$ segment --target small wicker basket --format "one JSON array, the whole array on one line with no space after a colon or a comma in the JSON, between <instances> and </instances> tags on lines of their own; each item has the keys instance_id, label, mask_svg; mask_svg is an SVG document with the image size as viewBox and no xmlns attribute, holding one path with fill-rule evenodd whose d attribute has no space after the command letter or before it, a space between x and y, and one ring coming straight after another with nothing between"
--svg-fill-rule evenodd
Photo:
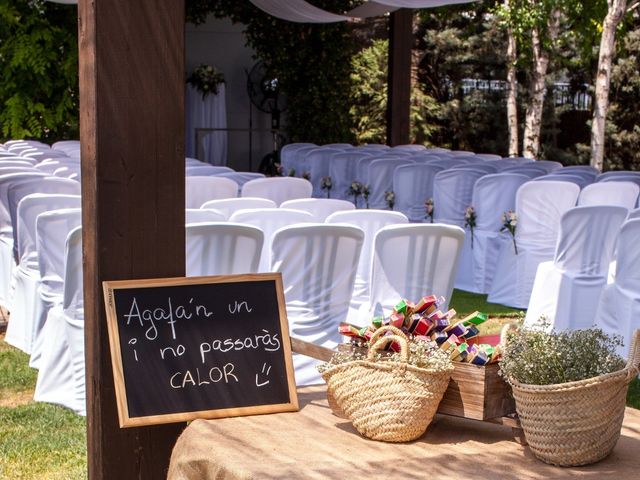
<instances>
[{"instance_id":1,"label":"small wicker basket","mask_svg":"<svg viewBox=\"0 0 640 480\"><path fill-rule=\"evenodd\" d=\"M619 437L624 415L628 385L631 380L638 375L640 360L640 330L635 331L626 367L619 371L584 380L552 385L537 385L521 384L513 380L510 381L516 403L516 409L527 441L532 451L537 458L547 463L560 466L577 466L591 464L608 456L614 448Z\"/></svg>"},{"instance_id":2,"label":"small wicker basket","mask_svg":"<svg viewBox=\"0 0 640 480\"><path fill-rule=\"evenodd\" d=\"M447 388L452 370L436 370L420 368L408 364L409 349L407 337L399 330L392 327L382 327L371 340L367 359L343 363L331 368L323 373L327 386L329 402L337 413L343 413L363 436L376 440L391 442L404 442L413 440L423 435L432 420L444 393ZM401 362L381 361L377 362L373 361L374 353L389 342L397 342L400 346ZM379 336L389 331L394 334L379 338Z\"/></svg>"}]
</instances>

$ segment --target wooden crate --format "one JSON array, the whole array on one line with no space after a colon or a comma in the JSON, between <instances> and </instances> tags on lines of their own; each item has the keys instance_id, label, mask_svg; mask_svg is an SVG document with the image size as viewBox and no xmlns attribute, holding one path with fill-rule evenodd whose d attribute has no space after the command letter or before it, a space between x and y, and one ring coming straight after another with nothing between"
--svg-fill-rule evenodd
<instances>
[{"instance_id":1,"label":"wooden crate","mask_svg":"<svg viewBox=\"0 0 640 480\"><path fill-rule=\"evenodd\" d=\"M451 378L450 383L439 406L438 413L479 420L487 420L510 415L515 413L515 403L509 386L498 374L499 367L496 363L485 366L478 366L466 363L454 362L455 368Z\"/></svg>"}]
</instances>

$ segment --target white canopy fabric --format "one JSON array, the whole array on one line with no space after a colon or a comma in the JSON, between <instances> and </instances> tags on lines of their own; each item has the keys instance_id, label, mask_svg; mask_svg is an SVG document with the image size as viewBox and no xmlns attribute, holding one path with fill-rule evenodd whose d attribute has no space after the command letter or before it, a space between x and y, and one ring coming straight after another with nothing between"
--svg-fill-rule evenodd
<instances>
[{"instance_id":1,"label":"white canopy fabric","mask_svg":"<svg viewBox=\"0 0 640 480\"><path fill-rule=\"evenodd\" d=\"M332 23L351 20L355 18L366 18L381 15L402 8L431 8L453 4L469 3L475 0L378 0L366 2L343 15L326 11L311 4L304 0L250 0L252 4L269 14L280 19L298 23Z\"/></svg>"},{"instance_id":2,"label":"white canopy fabric","mask_svg":"<svg viewBox=\"0 0 640 480\"><path fill-rule=\"evenodd\" d=\"M280 19L298 23L331 23L345 21L350 19L350 17L342 15L331 13L314 6L303 0L250 0L255 6L269 14Z\"/></svg>"}]
</instances>

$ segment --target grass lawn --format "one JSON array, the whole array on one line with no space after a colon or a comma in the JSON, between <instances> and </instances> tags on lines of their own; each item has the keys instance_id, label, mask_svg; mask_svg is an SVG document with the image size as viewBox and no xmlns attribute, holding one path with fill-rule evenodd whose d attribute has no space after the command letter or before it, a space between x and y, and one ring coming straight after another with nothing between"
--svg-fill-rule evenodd
<instances>
[{"instance_id":1,"label":"grass lawn","mask_svg":"<svg viewBox=\"0 0 640 480\"><path fill-rule=\"evenodd\" d=\"M450 302L450 308L455 309L460 318L476 311L480 311L489 315L489 321L479 327L482 335L490 335L499 334L504 324L509 323L516 323L522 321L524 313L521 310L487 302L487 295L476 294L460 290L455 289Z\"/></svg>"},{"instance_id":2,"label":"grass lawn","mask_svg":"<svg viewBox=\"0 0 640 480\"><path fill-rule=\"evenodd\" d=\"M86 478L86 444L85 419L62 407L41 403L36 403L32 400L37 372L28 366L28 356L4 343L3 335L0 338L0 479L76 480Z\"/></svg>"},{"instance_id":3,"label":"grass lawn","mask_svg":"<svg viewBox=\"0 0 640 480\"><path fill-rule=\"evenodd\" d=\"M28 367L28 356L6 344L0 334L0 479L25 480L73 480L86 478L86 444L85 419L64 408L52 405L33 402L32 398L36 380L36 371ZM486 303L486 296L455 290L450 305L462 316L478 310L491 316L483 333L489 334L498 333L504 323L521 321L522 315L521 311L498 305ZM640 409L640 382L636 378L629 388L628 405Z\"/></svg>"}]
</instances>

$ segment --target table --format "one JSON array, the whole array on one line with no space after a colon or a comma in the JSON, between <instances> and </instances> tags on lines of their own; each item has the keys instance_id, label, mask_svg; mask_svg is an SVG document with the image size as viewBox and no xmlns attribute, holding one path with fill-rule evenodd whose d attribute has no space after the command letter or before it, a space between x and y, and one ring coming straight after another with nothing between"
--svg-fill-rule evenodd
<instances>
[{"instance_id":1,"label":"table","mask_svg":"<svg viewBox=\"0 0 640 480\"><path fill-rule=\"evenodd\" d=\"M324 387L299 388L300 412L211 420L196 420L187 427L177 442L172 455L168 478L172 480L235 479L401 479L425 478L434 479L464 478L475 479L523 479L592 477L596 478L637 479L640 468L640 410L627 409L621 437L612 454L606 459L591 466L575 468L560 468L547 465L536 459L529 450L514 441L510 428L490 423L438 415L422 438L407 444L393 444L371 441L360 436L348 421L334 416L327 404Z\"/></svg>"},{"instance_id":2,"label":"table","mask_svg":"<svg viewBox=\"0 0 640 480\"><path fill-rule=\"evenodd\" d=\"M227 134L226 129L227 125L226 112L226 88L224 83L218 85L218 94L208 94L203 100L202 93L191 85L186 85L185 100L185 152L187 157L195 157L198 153L198 146L195 142L197 128L211 128L216 129L202 139L202 148L205 156L199 159L214 165L227 165Z\"/></svg>"}]
</instances>

